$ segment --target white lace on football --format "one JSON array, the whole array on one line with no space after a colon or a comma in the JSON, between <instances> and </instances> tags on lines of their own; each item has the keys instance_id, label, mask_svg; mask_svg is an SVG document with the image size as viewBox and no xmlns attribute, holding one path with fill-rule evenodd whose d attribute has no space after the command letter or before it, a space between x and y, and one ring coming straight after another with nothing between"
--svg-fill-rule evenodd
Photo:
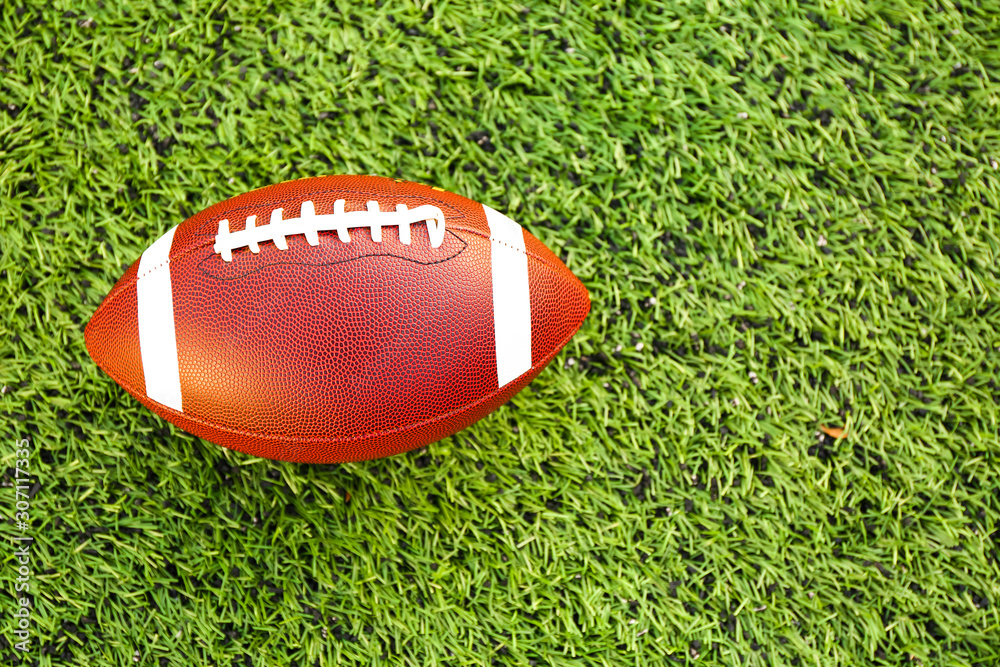
<instances>
[{"instance_id":1,"label":"white lace on football","mask_svg":"<svg viewBox=\"0 0 1000 667\"><path fill-rule=\"evenodd\" d=\"M252 253L260 253L259 243L272 241L279 250L288 249L286 237L302 233L311 246L319 245L318 231L337 231L340 242L349 243L351 239L348 230L354 228L370 228L373 242L382 242L382 226L398 226L400 243L409 245L411 241L410 225L426 221L431 245L435 249L443 243L445 230L445 216L437 206L423 205L410 209L404 204L397 204L395 211L381 211L377 201L367 201L367 210L345 211L345 200L339 199L334 202L334 211L330 214L317 215L312 201L302 201L300 218L283 219L283 208L273 209L268 225L257 227L255 214L246 218L245 230L230 232L228 218L219 221L219 231L215 238L214 250L227 262L232 261L232 250L248 246Z\"/></svg>"}]
</instances>

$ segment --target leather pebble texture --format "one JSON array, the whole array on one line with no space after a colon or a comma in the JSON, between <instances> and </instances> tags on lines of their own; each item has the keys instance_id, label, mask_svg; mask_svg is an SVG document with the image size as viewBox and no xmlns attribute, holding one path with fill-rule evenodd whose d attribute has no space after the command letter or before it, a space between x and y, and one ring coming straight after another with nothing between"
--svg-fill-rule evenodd
<instances>
[{"instance_id":1,"label":"leather pebble texture","mask_svg":"<svg viewBox=\"0 0 1000 667\"><path fill-rule=\"evenodd\" d=\"M324 176L271 185L218 203L189 218L152 245L125 273L95 312L84 333L89 354L106 373L152 411L186 431L225 447L259 457L297 462L330 463L380 458L426 445L464 429L502 405L537 376L580 327L590 308L588 291L555 254L506 216L464 197L424 185L373 176ZM293 219L361 220L361 216L333 216L338 205L343 212L377 210L378 229L364 227L336 230L294 234L233 248L228 262L217 248L217 238L236 240L254 215L255 234L295 229ZM393 223L421 205L443 213L444 239L433 248L430 221L409 224L409 243L403 243L401 227ZM228 238L219 231L222 220L228 220Z\"/></svg>"}]
</instances>

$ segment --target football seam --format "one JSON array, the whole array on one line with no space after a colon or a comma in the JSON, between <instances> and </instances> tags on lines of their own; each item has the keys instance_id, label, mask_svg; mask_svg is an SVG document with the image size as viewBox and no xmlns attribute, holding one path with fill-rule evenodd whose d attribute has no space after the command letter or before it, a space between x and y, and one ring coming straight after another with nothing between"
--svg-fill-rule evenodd
<instances>
[{"instance_id":1,"label":"football seam","mask_svg":"<svg viewBox=\"0 0 1000 667\"><path fill-rule=\"evenodd\" d=\"M211 261L214 257L207 258L198 263L198 269L205 275L216 280L226 282L240 279L275 266L296 266L309 267L318 269L336 266L350 262L375 257L391 257L423 266L433 266L453 260L467 250L469 244L452 230L445 231L462 243L462 248L450 256L428 262L423 262L387 252L366 254L342 260L317 264L312 264L305 262L282 261L266 264L230 278L223 278L213 274L202 265L206 262Z\"/></svg>"},{"instance_id":2,"label":"football seam","mask_svg":"<svg viewBox=\"0 0 1000 667\"><path fill-rule=\"evenodd\" d=\"M291 196L281 199L271 200L275 204L282 204L299 200L303 201L307 198L316 195L332 194L337 193L360 194L355 190L340 188L323 189L306 192L299 195ZM466 216L443 199L437 197L420 195L406 195L408 198L427 199L443 205L450 210L456 211L454 216L464 220ZM210 232L199 231L205 226L211 224L217 224L229 214L222 215L216 214L208 216L209 220L199 225L198 235L210 235ZM255 208L262 208L261 204L249 204L226 210L235 213ZM224 205L229 199L214 205L205 210L206 213L216 206ZM251 194L266 188L260 188L245 194ZM217 219L211 220L218 215Z\"/></svg>"},{"instance_id":3,"label":"football seam","mask_svg":"<svg viewBox=\"0 0 1000 667\"><path fill-rule=\"evenodd\" d=\"M197 236L209 236L205 241L196 245L173 257L169 257L165 262L152 267L146 272L141 275L136 275L135 280L149 275L155 270L188 253L201 248L210 243L214 243L214 236L200 230L209 224L216 224L223 219L229 213L209 216L209 220L199 224ZM275 205L294 201L298 199L304 201L304 197L342 192L353 194L358 194L356 190L341 188L334 188L309 191L300 195L274 200ZM443 205L450 210L455 211L454 217L461 219L468 217L443 199L431 196L413 195L412 198L427 199ZM230 212L238 212L261 207L261 204L252 204L229 209ZM458 228L464 231L472 231L462 227ZM226 203L221 201L216 206ZM211 219L219 216L215 221ZM210 207L207 211L214 207Z\"/></svg>"},{"instance_id":4,"label":"football seam","mask_svg":"<svg viewBox=\"0 0 1000 667\"><path fill-rule=\"evenodd\" d=\"M547 268L559 274L565 273L559 268L561 267L569 271L567 267L563 264L559 265L553 265L545 258L527 250L511 245L507 242L489 235L483 234L475 230L463 228L462 230L506 247L521 253L532 259L537 261Z\"/></svg>"},{"instance_id":5,"label":"football seam","mask_svg":"<svg viewBox=\"0 0 1000 667\"><path fill-rule=\"evenodd\" d=\"M95 311L94 315L104 308L105 304L115 300L120 293L129 287L134 287L139 279L147 277L157 270L214 242L212 239L205 239L203 242L188 248L174 256L168 258L163 262L151 267L145 272L141 274L137 273L129 282L118 286L110 292ZM558 266L554 266L546 259L532 252L518 248L492 236L484 234L476 230L463 227L459 227L460 230L502 245L522 253L528 257L534 259L551 270L561 273Z\"/></svg>"},{"instance_id":6,"label":"football seam","mask_svg":"<svg viewBox=\"0 0 1000 667\"><path fill-rule=\"evenodd\" d=\"M298 438L263 434L252 431L221 426L203 418L197 417L174 409L155 401L147 396L139 397L139 392L133 391L131 384L125 382L108 369L101 366L107 375L130 394L142 402L148 401L158 408L205 427L237 436L248 436L277 443L292 443L297 446L312 444L330 444L349 443L355 440L398 434L421 427L431 425L467 411L503 392L511 383L497 389L489 394L445 414L395 429L368 432L360 436L348 438ZM536 369L542 370L578 332L586 318L586 313L581 320L553 350L537 364L533 365L511 382L516 382ZM243 451L233 447L226 447L235 451ZM287 447L282 444L283 456ZM551 269L544 261L543 265Z\"/></svg>"}]
</instances>

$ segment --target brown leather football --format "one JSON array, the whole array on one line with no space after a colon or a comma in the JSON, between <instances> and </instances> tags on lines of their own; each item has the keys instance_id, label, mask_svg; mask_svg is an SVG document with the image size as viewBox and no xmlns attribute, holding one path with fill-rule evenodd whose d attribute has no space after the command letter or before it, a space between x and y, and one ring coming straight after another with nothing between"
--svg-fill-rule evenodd
<instances>
[{"instance_id":1,"label":"brown leather football","mask_svg":"<svg viewBox=\"0 0 1000 667\"><path fill-rule=\"evenodd\" d=\"M577 331L591 307L587 290L555 254L506 215L461 196L423 185L374 176L328 176L287 182L259 189L211 206L163 235L128 269L95 312L85 331L87 350L100 367L148 408L185 430L224 447L267 458L305 462L343 462L387 456L434 442L466 427L496 409L531 381Z\"/></svg>"}]
</instances>

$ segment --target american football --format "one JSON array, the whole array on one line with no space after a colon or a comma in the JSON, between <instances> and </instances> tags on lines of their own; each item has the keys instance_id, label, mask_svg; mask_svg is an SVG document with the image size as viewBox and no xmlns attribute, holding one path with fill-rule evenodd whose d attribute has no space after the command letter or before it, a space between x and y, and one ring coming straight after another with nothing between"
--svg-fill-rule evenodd
<instances>
[{"instance_id":1,"label":"american football","mask_svg":"<svg viewBox=\"0 0 1000 667\"><path fill-rule=\"evenodd\" d=\"M165 233L135 261L102 302L85 329L86 346L94 361L113 379L152 411L181 428L218 445L256 456L296 462L331 463L379 458L426 445L463 429L502 405L538 375L580 327L591 306L586 288L544 244L502 212L438 188L376 176L325 176L274 184L213 205Z\"/></svg>"}]
</instances>

